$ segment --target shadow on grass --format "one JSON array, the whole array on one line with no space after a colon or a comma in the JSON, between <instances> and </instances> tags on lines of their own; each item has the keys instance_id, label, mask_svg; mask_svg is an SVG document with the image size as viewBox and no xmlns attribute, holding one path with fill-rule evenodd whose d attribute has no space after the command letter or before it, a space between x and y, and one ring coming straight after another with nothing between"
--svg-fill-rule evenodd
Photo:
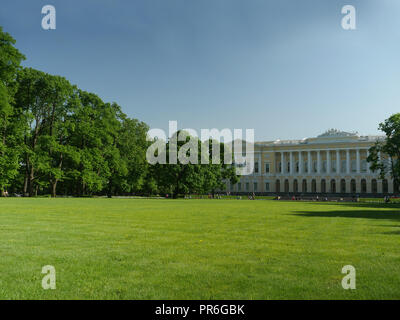
<instances>
[{"instance_id":1,"label":"shadow on grass","mask_svg":"<svg viewBox=\"0 0 400 320\"><path fill-rule=\"evenodd\" d=\"M400 231L392 231L390 232L385 232L382 234L391 235L399 235L400 237Z\"/></svg>"},{"instance_id":2,"label":"shadow on grass","mask_svg":"<svg viewBox=\"0 0 400 320\"><path fill-rule=\"evenodd\" d=\"M313 205L326 206L330 206L334 205L342 207L357 208L365 208L384 209L389 209L396 210L396 208L400 214L400 203L391 203L363 202L312 202Z\"/></svg>"},{"instance_id":3,"label":"shadow on grass","mask_svg":"<svg viewBox=\"0 0 400 320\"><path fill-rule=\"evenodd\" d=\"M343 218L362 219L385 220L395 222L400 222L400 204L386 204L354 203L338 203L339 210L329 210L333 207L323 211L296 211L291 215L312 218L312 217L325 218ZM395 230L397 231L386 232L383 234L400 235L400 230ZM400 227L400 223L399 225L379 225L382 227ZM321 209L324 204L321 203ZM358 207L358 211L354 209Z\"/></svg>"},{"instance_id":4,"label":"shadow on grass","mask_svg":"<svg viewBox=\"0 0 400 320\"><path fill-rule=\"evenodd\" d=\"M350 218L376 219L381 219L385 220L398 221L400 222L400 211L378 210L361 210L357 211L349 210L337 210L331 211L296 211L295 216L312 217L322 217L331 218L335 217Z\"/></svg>"}]
</instances>

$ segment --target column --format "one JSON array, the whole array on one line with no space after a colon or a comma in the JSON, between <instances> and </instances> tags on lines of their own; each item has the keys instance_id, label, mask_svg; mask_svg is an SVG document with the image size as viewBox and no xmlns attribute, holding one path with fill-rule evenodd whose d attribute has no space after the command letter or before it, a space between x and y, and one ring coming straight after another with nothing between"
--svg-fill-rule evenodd
<instances>
[{"instance_id":1,"label":"column","mask_svg":"<svg viewBox=\"0 0 400 320\"><path fill-rule=\"evenodd\" d=\"M331 171L331 157L330 150L328 150L326 151L327 157L327 174L330 175Z\"/></svg>"},{"instance_id":2,"label":"column","mask_svg":"<svg viewBox=\"0 0 400 320\"><path fill-rule=\"evenodd\" d=\"M314 179L316 180L316 191L317 193L321 193L321 180L323 179L318 178Z\"/></svg>"},{"instance_id":3,"label":"column","mask_svg":"<svg viewBox=\"0 0 400 320\"><path fill-rule=\"evenodd\" d=\"M312 174L311 173L312 164L311 151L308 151L308 155L307 159L308 163L307 162L308 166L308 174Z\"/></svg>"},{"instance_id":4,"label":"column","mask_svg":"<svg viewBox=\"0 0 400 320\"><path fill-rule=\"evenodd\" d=\"M382 159L381 152L378 152L379 163L382 163ZM381 170L377 170L376 173L376 174L380 174ZM381 191L380 193L382 193Z\"/></svg>"},{"instance_id":5,"label":"column","mask_svg":"<svg viewBox=\"0 0 400 320\"><path fill-rule=\"evenodd\" d=\"M349 174L350 174L350 151L348 148L346 151L346 173Z\"/></svg>"},{"instance_id":6,"label":"column","mask_svg":"<svg viewBox=\"0 0 400 320\"><path fill-rule=\"evenodd\" d=\"M336 194L337 193L341 193L341 187L340 182L341 184L341 180L342 179L339 178L335 179Z\"/></svg>"},{"instance_id":7,"label":"column","mask_svg":"<svg viewBox=\"0 0 400 320\"><path fill-rule=\"evenodd\" d=\"M289 167L290 171L290 175L293 175L294 171L294 168L293 161L294 163L293 158L293 153L291 150L290 155L290 169Z\"/></svg>"},{"instance_id":8,"label":"column","mask_svg":"<svg viewBox=\"0 0 400 320\"><path fill-rule=\"evenodd\" d=\"M321 153L319 149L317 152L317 173L320 174L321 174Z\"/></svg>"},{"instance_id":9,"label":"column","mask_svg":"<svg viewBox=\"0 0 400 320\"><path fill-rule=\"evenodd\" d=\"M367 194L371 194L372 192L372 180L371 178L367 178L366 180L367 186L367 191L366 189Z\"/></svg>"},{"instance_id":10,"label":"column","mask_svg":"<svg viewBox=\"0 0 400 320\"><path fill-rule=\"evenodd\" d=\"M285 159L284 154L285 153L281 152L281 172L279 173L284 174L285 172L285 166L284 161Z\"/></svg>"},{"instance_id":11,"label":"column","mask_svg":"<svg viewBox=\"0 0 400 320\"><path fill-rule=\"evenodd\" d=\"M389 178L390 177L390 173L392 169L392 159L388 154L388 166L386 174Z\"/></svg>"},{"instance_id":12,"label":"column","mask_svg":"<svg viewBox=\"0 0 400 320\"><path fill-rule=\"evenodd\" d=\"M360 174L361 170L360 155L360 150L358 149L356 149L356 166L357 174Z\"/></svg>"},{"instance_id":13,"label":"column","mask_svg":"<svg viewBox=\"0 0 400 320\"><path fill-rule=\"evenodd\" d=\"M303 152L299 151L299 174L302 175L303 173L303 162L302 153Z\"/></svg>"},{"instance_id":14,"label":"column","mask_svg":"<svg viewBox=\"0 0 400 320\"><path fill-rule=\"evenodd\" d=\"M362 178L358 177L355 179L356 183L356 193L359 194L361 193L361 179Z\"/></svg>"},{"instance_id":15,"label":"column","mask_svg":"<svg viewBox=\"0 0 400 320\"><path fill-rule=\"evenodd\" d=\"M383 186L382 181L381 179L377 179L377 192L378 194L382 194L383 192Z\"/></svg>"},{"instance_id":16,"label":"column","mask_svg":"<svg viewBox=\"0 0 400 320\"><path fill-rule=\"evenodd\" d=\"M289 184L289 192L292 193L294 192L294 180L293 178L289 178L288 180Z\"/></svg>"},{"instance_id":17,"label":"column","mask_svg":"<svg viewBox=\"0 0 400 320\"><path fill-rule=\"evenodd\" d=\"M263 168L262 159L262 155L260 150L259 157L258 156L259 160L259 165L258 163L259 168L258 175L261 175L262 173Z\"/></svg>"},{"instance_id":18,"label":"column","mask_svg":"<svg viewBox=\"0 0 400 320\"><path fill-rule=\"evenodd\" d=\"M393 179L389 178L388 181L388 193L393 194L394 190L394 186Z\"/></svg>"},{"instance_id":19,"label":"column","mask_svg":"<svg viewBox=\"0 0 400 320\"><path fill-rule=\"evenodd\" d=\"M340 175L341 171L341 163L340 154L340 150L336 150L336 174L339 175Z\"/></svg>"}]
</instances>

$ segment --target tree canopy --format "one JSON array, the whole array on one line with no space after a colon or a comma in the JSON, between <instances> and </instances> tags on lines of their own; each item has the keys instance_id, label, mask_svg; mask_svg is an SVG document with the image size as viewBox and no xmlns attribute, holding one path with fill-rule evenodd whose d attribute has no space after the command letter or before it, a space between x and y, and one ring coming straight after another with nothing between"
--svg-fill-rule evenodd
<instances>
[{"instance_id":1,"label":"tree canopy","mask_svg":"<svg viewBox=\"0 0 400 320\"><path fill-rule=\"evenodd\" d=\"M0 28L0 188L3 194L5 190L27 196L35 196L40 194L84 196L97 195L151 194L170 193L176 196L190 192L203 193L213 192L222 186L222 180L228 179L235 183L237 179L233 168L223 164L171 165L149 164L146 159L146 151L151 144L147 139L148 125L136 119L128 117L117 103L104 102L98 95L80 89L61 76L53 75L31 68L21 66L21 61L26 58L15 48L15 40ZM203 144L198 140L198 148L202 148Z\"/></svg>"},{"instance_id":2,"label":"tree canopy","mask_svg":"<svg viewBox=\"0 0 400 320\"><path fill-rule=\"evenodd\" d=\"M391 116L382 123L379 124L379 129L384 132L386 136L384 140L377 142L374 146L369 149L369 156L367 161L371 163L371 170L375 171L379 171L381 179L384 179L385 175L388 174L393 178L395 188L394 192L399 192L400 180L400 112Z\"/></svg>"}]
</instances>

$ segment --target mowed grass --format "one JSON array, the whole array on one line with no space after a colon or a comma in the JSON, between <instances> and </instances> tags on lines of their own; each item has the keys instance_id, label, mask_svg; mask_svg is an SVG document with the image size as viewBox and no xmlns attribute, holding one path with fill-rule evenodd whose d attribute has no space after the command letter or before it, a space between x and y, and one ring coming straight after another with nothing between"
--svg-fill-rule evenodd
<instances>
[{"instance_id":1,"label":"mowed grass","mask_svg":"<svg viewBox=\"0 0 400 320\"><path fill-rule=\"evenodd\" d=\"M395 204L322 203L286 201L208 200L73 199L42 199L9 198L0 200L0 299L400 299L400 206ZM57 273L57 290L43 290L41 269L44 265L54 265ZM342 267L350 264L356 268L356 290L344 290L341 285Z\"/></svg>"}]
</instances>

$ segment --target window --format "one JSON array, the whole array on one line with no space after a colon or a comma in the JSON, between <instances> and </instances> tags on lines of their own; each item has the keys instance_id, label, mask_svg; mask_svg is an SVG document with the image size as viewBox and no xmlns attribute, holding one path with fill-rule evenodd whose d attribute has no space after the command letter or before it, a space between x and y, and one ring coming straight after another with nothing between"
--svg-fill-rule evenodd
<instances>
[{"instance_id":1,"label":"window","mask_svg":"<svg viewBox=\"0 0 400 320\"><path fill-rule=\"evenodd\" d=\"M280 180L276 180L275 184L276 192L280 192Z\"/></svg>"},{"instance_id":2,"label":"window","mask_svg":"<svg viewBox=\"0 0 400 320\"><path fill-rule=\"evenodd\" d=\"M240 193L241 189L241 183L238 183L238 190Z\"/></svg>"},{"instance_id":3,"label":"window","mask_svg":"<svg viewBox=\"0 0 400 320\"><path fill-rule=\"evenodd\" d=\"M333 178L331 181L331 193L336 193L336 182Z\"/></svg>"},{"instance_id":4,"label":"window","mask_svg":"<svg viewBox=\"0 0 400 320\"><path fill-rule=\"evenodd\" d=\"M332 172L336 172L336 161L332 161L331 164L331 168Z\"/></svg>"},{"instance_id":5,"label":"window","mask_svg":"<svg viewBox=\"0 0 400 320\"><path fill-rule=\"evenodd\" d=\"M361 170L362 172L366 172L367 170L367 162L366 160L362 160L361 163Z\"/></svg>"},{"instance_id":6,"label":"window","mask_svg":"<svg viewBox=\"0 0 400 320\"><path fill-rule=\"evenodd\" d=\"M356 182L353 178L350 182L351 193L355 194L356 192Z\"/></svg>"},{"instance_id":7,"label":"window","mask_svg":"<svg viewBox=\"0 0 400 320\"><path fill-rule=\"evenodd\" d=\"M351 170L352 172L356 172L357 171L356 164L356 160L351 160Z\"/></svg>"},{"instance_id":8,"label":"window","mask_svg":"<svg viewBox=\"0 0 400 320\"><path fill-rule=\"evenodd\" d=\"M270 173L270 163L266 163L265 166L265 173Z\"/></svg>"},{"instance_id":9,"label":"window","mask_svg":"<svg viewBox=\"0 0 400 320\"><path fill-rule=\"evenodd\" d=\"M377 180L375 179L373 179L371 183L372 194L373 193L377 193Z\"/></svg>"},{"instance_id":10,"label":"window","mask_svg":"<svg viewBox=\"0 0 400 320\"><path fill-rule=\"evenodd\" d=\"M299 163L297 160L296 165L296 171L298 174L299 170Z\"/></svg>"},{"instance_id":11,"label":"window","mask_svg":"<svg viewBox=\"0 0 400 320\"><path fill-rule=\"evenodd\" d=\"M290 162L287 162L287 172L290 172Z\"/></svg>"},{"instance_id":12,"label":"window","mask_svg":"<svg viewBox=\"0 0 400 320\"><path fill-rule=\"evenodd\" d=\"M313 171L314 173L317 172L317 162L315 159L312 164L313 164Z\"/></svg>"},{"instance_id":13,"label":"window","mask_svg":"<svg viewBox=\"0 0 400 320\"><path fill-rule=\"evenodd\" d=\"M255 171L254 169L255 173L257 173L259 172L259 163L257 162L255 162L255 169L254 167Z\"/></svg>"},{"instance_id":14,"label":"window","mask_svg":"<svg viewBox=\"0 0 400 320\"><path fill-rule=\"evenodd\" d=\"M255 188L252 190L256 192L258 188L258 186L257 182L254 182L253 187Z\"/></svg>"},{"instance_id":15,"label":"window","mask_svg":"<svg viewBox=\"0 0 400 320\"><path fill-rule=\"evenodd\" d=\"M234 165L236 167L241 168L246 167L246 162L244 159L242 163L235 162Z\"/></svg>"},{"instance_id":16,"label":"window","mask_svg":"<svg viewBox=\"0 0 400 320\"><path fill-rule=\"evenodd\" d=\"M326 193L326 181L327 180L323 179L321 181L321 191L322 193Z\"/></svg>"},{"instance_id":17,"label":"window","mask_svg":"<svg viewBox=\"0 0 400 320\"><path fill-rule=\"evenodd\" d=\"M340 183L340 189L341 193L346 193L346 183L345 179L342 179Z\"/></svg>"},{"instance_id":18,"label":"window","mask_svg":"<svg viewBox=\"0 0 400 320\"><path fill-rule=\"evenodd\" d=\"M308 161L304 161L304 172L307 173L308 171Z\"/></svg>"},{"instance_id":19,"label":"window","mask_svg":"<svg viewBox=\"0 0 400 320\"><path fill-rule=\"evenodd\" d=\"M317 180L313 179L311 185L311 191L312 193L316 193L317 188L316 185L316 181Z\"/></svg>"},{"instance_id":20,"label":"window","mask_svg":"<svg viewBox=\"0 0 400 320\"><path fill-rule=\"evenodd\" d=\"M341 163L341 172L344 173L347 171L346 166L346 160L342 160Z\"/></svg>"},{"instance_id":21,"label":"window","mask_svg":"<svg viewBox=\"0 0 400 320\"><path fill-rule=\"evenodd\" d=\"M234 185L232 184L230 184L230 191L233 191L234 189Z\"/></svg>"},{"instance_id":22,"label":"window","mask_svg":"<svg viewBox=\"0 0 400 320\"><path fill-rule=\"evenodd\" d=\"M388 193L388 180L386 179L385 178L382 182L382 189L383 193Z\"/></svg>"},{"instance_id":23,"label":"window","mask_svg":"<svg viewBox=\"0 0 400 320\"><path fill-rule=\"evenodd\" d=\"M367 191L367 184L365 179L362 179L361 182L361 193L366 193Z\"/></svg>"},{"instance_id":24,"label":"window","mask_svg":"<svg viewBox=\"0 0 400 320\"><path fill-rule=\"evenodd\" d=\"M270 191L270 184L271 183L267 182L265 184L265 191L268 192Z\"/></svg>"},{"instance_id":25,"label":"window","mask_svg":"<svg viewBox=\"0 0 400 320\"><path fill-rule=\"evenodd\" d=\"M279 165L279 172L282 173L282 164L280 161L278 167Z\"/></svg>"},{"instance_id":26,"label":"window","mask_svg":"<svg viewBox=\"0 0 400 320\"><path fill-rule=\"evenodd\" d=\"M383 164L386 169L389 169L390 167L390 162L388 158L386 158L382 160Z\"/></svg>"},{"instance_id":27,"label":"window","mask_svg":"<svg viewBox=\"0 0 400 320\"><path fill-rule=\"evenodd\" d=\"M322 162L322 172L326 173L327 171L327 162L328 161L324 160Z\"/></svg>"},{"instance_id":28,"label":"window","mask_svg":"<svg viewBox=\"0 0 400 320\"><path fill-rule=\"evenodd\" d=\"M302 190L303 192L307 192L307 180L305 179L303 179L302 184Z\"/></svg>"},{"instance_id":29,"label":"window","mask_svg":"<svg viewBox=\"0 0 400 320\"><path fill-rule=\"evenodd\" d=\"M289 181L286 179L284 182L284 187L285 193L288 193L289 191Z\"/></svg>"},{"instance_id":30,"label":"window","mask_svg":"<svg viewBox=\"0 0 400 320\"><path fill-rule=\"evenodd\" d=\"M246 182L246 191L249 191L250 187L249 189L249 182Z\"/></svg>"}]
</instances>

